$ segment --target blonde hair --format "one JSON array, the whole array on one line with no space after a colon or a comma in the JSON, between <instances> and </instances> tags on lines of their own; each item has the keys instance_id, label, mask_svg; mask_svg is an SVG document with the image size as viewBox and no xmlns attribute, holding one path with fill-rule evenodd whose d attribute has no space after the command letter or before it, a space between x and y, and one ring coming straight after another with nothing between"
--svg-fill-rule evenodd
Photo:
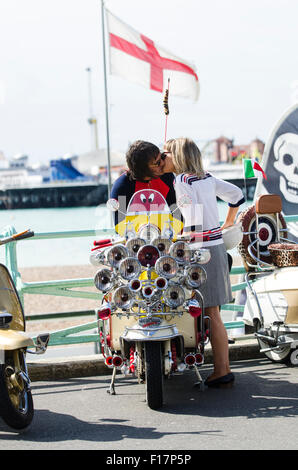
<instances>
[{"instance_id":1,"label":"blonde hair","mask_svg":"<svg viewBox=\"0 0 298 470\"><path fill-rule=\"evenodd\" d=\"M205 176L205 172L203 168L202 159L201 153L195 142L188 138L182 138L172 139L166 142L165 146L166 150L171 151L173 158L173 163L177 174L185 173L189 173L197 176L201 178Z\"/></svg>"},{"instance_id":2,"label":"blonde hair","mask_svg":"<svg viewBox=\"0 0 298 470\"><path fill-rule=\"evenodd\" d=\"M164 145L164 150L167 151L172 152L172 146L175 140L174 138L167 140Z\"/></svg>"}]
</instances>

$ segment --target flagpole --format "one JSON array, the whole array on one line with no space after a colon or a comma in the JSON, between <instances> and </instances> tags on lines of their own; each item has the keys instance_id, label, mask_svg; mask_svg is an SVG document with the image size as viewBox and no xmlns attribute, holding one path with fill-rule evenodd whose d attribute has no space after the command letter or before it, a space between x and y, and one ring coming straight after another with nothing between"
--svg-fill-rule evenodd
<instances>
[{"instance_id":1,"label":"flagpole","mask_svg":"<svg viewBox=\"0 0 298 470\"><path fill-rule=\"evenodd\" d=\"M248 199L247 188L246 184L245 169L244 159L242 159L243 175L244 183L245 195L244 195L246 202Z\"/></svg>"},{"instance_id":2,"label":"flagpole","mask_svg":"<svg viewBox=\"0 0 298 470\"><path fill-rule=\"evenodd\" d=\"M103 54L104 76L105 103L106 128L107 153L107 160L108 166L107 164L108 174L108 198L110 198L111 190L111 172L110 151L109 128L109 122L108 101L107 78L106 64L106 60L105 37L105 17L104 0L101 0L101 6L102 28L102 38Z\"/></svg>"}]
</instances>

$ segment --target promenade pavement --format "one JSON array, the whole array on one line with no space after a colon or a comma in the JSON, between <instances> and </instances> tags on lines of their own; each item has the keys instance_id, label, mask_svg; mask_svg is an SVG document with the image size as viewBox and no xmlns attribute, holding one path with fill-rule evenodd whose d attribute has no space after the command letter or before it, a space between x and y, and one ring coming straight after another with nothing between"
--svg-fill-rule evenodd
<instances>
[{"instance_id":1,"label":"promenade pavement","mask_svg":"<svg viewBox=\"0 0 298 470\"><path fill-rule=\"evenodd\" d=\"M194 385L197 377L192 369L182 374L174 374L164 385L164 406L159 410L149 410L145 400L145 385L137 383L137 379L119 374L116 378L116 395L109 395L107 391L110 380L110 374L88 377L63 378L45 381L33 381L32 388L35 411L33 422L27 430L21 433L14 432L0 420L0 450L90 450L105 451L94 455L99 466L108 465L107 458L119 458L119 464L123 455L141 458L138 466L129 464L129 468L142 468L144 464L142 450L150 451L149 464L159 464L159 459L171 453L178 454L196 452L190 463L201 465L222 455L215 455L214 450L298 450L297 431L298 398L297 387L297 368L271 363L267 358L231 361L231 367L235 375L235 385L231 388L222 390L206 388L202 391ZM201 369L202 379L206 378L212 370L212 364L204 364ZM229 455L230 464L243 465L243 461L235 460L239 455Z\"/></svg>"},{"instance_id":2,"label":"promenade pavement","mask_svg":"<svg viewBox=\"0 0 298 470\"><path fill-rule=\"evenodd\" d=\"M94 354L93 351L94 346L90 344L88 345L78 345L75 347L49 347L46 353L42 356L27 355L28 366L30 377L32 381L43 380L52 380L64 378L93 376L107 374L111 371L104 364L103 356L100 354ZM252 337L247 338L242 337L235 339L235 343L229 345L229 355L231 361L243 360L260 358L265 356L260 354L258 344L256 339ZM205 363L208 364L212 363L212 351L209 343L205 350Z\"/></svg>"}]
</instances>

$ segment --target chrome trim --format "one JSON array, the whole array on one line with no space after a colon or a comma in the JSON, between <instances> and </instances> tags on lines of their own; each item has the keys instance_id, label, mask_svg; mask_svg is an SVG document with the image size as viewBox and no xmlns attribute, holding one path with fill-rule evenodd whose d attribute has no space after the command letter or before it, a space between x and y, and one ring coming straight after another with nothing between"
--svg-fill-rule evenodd
<instances>
[{"instance_id":1,"label":"chrome trim","mask_svg":"<svg viewBox=\"0 0 298 470\"><path fill-rule=\"evenodd\" d=\"M143 327L137 328L139 327L134 328L130 327L125 327L125 328L128 332L129 330L136 331L156 331L164 329L172 328L176 328L176 324L170 324L172 325L167 325L155 327L149 328L151 327L145 328L141 328Z\"/></svg>"},{"instance_id":2,"label":"chrome trim","mask_svg":"<svg viewBox=\"0 0 298 470\"><path fill-rule=\"evenodd\" d=\"M150 337L143 336L142 338L133 338L133 341L136 342L155 341L161 341L173 338L179 337L180 335L178 332L177 334L173 334L165 336L154 337L150 336ZM126 341L129 339L131 342L131 339L127 337L121 336L123 337L119 337L125 341Z\"/></svg>"}]
</instances>

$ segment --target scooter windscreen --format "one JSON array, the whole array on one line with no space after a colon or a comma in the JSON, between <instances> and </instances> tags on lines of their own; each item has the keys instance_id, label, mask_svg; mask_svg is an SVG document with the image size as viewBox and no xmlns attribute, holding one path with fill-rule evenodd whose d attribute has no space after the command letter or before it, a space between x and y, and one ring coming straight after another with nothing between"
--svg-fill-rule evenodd
<instances>
[{"instance_id":1,"label":"scooter windscreen","mask_svg":"<svg viewBox=\"0 0 298 470\"><path fill-rule=\"evenodd\" d=\"M15 288L11 277L7 268L2 264L0 264L0 312L7 312L13 314L13 319L10 324L10 328L14 330L25 331L25 320L22 306L17 292Z\"/></svg>"},{"instance_id":2,"label":"scooter windscreen","mask_svg":"<svg viewBox=\"0 0 298 470\"><path fill-rule=\"evenodd\" d=\"M182 230L183 224L179 217L179 213L175 209L172 213L165 199L162 194L155 190L149 189L143 189L135 193L128 204L126 214L124 219L116 225L115 229L118 234L130 238L137 235L142 238L151 240L161 235L175 239Z\"/></svg>"}]
</instances>

